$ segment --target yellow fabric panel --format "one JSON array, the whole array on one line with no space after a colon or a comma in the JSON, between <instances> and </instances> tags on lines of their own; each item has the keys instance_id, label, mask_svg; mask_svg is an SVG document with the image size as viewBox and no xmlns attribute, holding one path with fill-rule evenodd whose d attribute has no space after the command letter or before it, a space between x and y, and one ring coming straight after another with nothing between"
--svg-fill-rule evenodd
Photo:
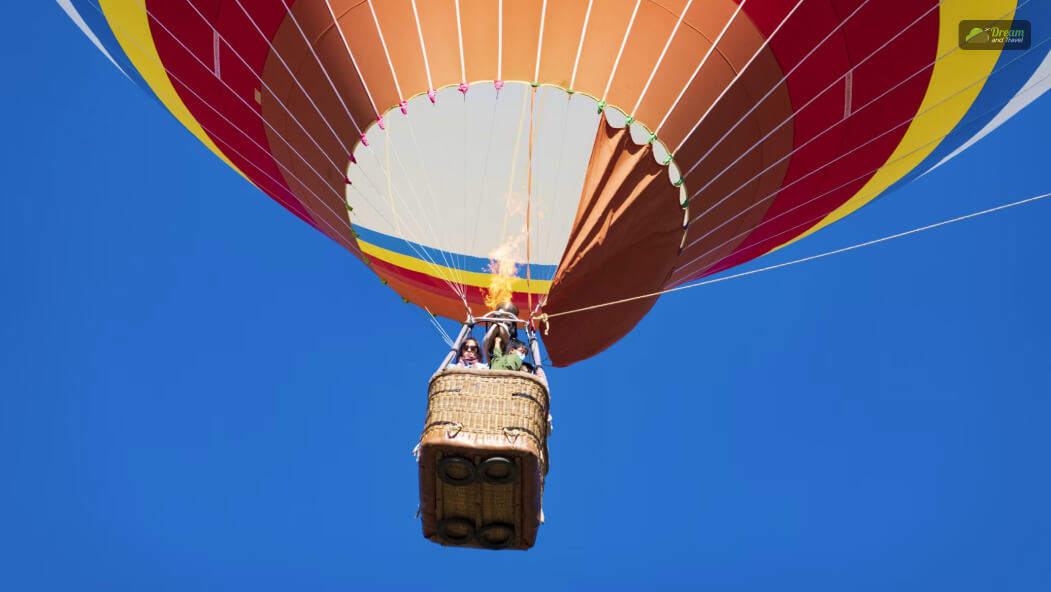
<instances>
[{"instance_id":1,"label":"yellow fabric panel","mask_svg":"<svg viewBox=\"0 0 1051 592\"><path fill-rule=\"evenodd\" d=\"M435 278L469 286L486 288L490 286L491 274L472 272L442 266L387 250L358 239L358 245L362 252L367 255L402 268L421 273ZM512 291L519 293L548 294L552 282L548 280L533 279L528 281L524 278L515 278L511 284Z\"/></svg>"},{"instance_id":2,"label":"yellow fabric panel","mask_svg":"<svg viewBox=\"0 0 1051 592\"><path fill-rule=\"evenodd\" d=\"M152 39L147 11L140 0L100 0L100 7L114 35L124 51L142 77L149 85L158 98L177 119L207 147L234 170L251 182L222 152L212 141L181 100L167 75Z\"/></svg>"},{"instance_id":3,"label":"yellow fabric panel","mask_svg":"<svg viewBox=\"0 0 1051 592\"><path fill-rule=\"evenodd\" d=\"M992 50L976 51L952 50L958 46L958 29L960 20L977 20L1012 19L1018 0L952 0L939 6L939 38L937 56L945 56L934 67L927 93L917 112L922 113L913 120L898 146L881 169L850 199L800 236L767 252L772 252L807 236L855 211L872 200L922 162L961 120L982 90L986 81L981 78L990 75L1002 52ZM962 87L981 81L960 92Z\"/></svg>"}]
</instances>

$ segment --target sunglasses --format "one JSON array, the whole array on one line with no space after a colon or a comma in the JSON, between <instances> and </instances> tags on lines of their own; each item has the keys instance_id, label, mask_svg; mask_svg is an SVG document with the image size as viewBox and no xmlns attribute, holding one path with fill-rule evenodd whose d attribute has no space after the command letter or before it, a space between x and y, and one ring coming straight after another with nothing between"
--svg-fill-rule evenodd
<instances>
[{"instance_id":1,"label":"sunglasses","mask_svg":"<svg viewBox=\"0 0 1051 592\"><path fill-rule=\"evenodd\" d=\"M461 351L467 352L468 351L475 351L475 352L479 351L479 350L478 346L474 345L466 345L461 348Z\"/></svg>"}]
</instances>

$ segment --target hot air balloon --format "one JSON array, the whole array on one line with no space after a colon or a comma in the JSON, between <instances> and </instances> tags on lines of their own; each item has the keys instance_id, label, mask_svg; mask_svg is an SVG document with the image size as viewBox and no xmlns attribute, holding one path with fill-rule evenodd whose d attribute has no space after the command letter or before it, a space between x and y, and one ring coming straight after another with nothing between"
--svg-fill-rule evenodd
<instances>
[{"instance_id":1,"label":"hot air balloon","mask_svg":"<svg viewBox=\"0 0 1051 592\"><path fill-rule=\"evenodd\" d=\"M566 366L602 352L631 330L665 291L729 269L805 237L955 156L1047 90L1051 64L1045 37L1027 25L1051 18L1048 3L1020 0L244 0L57 0L98 48L232 168L298 217L344 246L405 300L453 321L478 319L506 300L520 308L519 327L543 326L543 341L553 366ZM991 32L1011 32L999 45Z\"/></svg>"}]
</instances>

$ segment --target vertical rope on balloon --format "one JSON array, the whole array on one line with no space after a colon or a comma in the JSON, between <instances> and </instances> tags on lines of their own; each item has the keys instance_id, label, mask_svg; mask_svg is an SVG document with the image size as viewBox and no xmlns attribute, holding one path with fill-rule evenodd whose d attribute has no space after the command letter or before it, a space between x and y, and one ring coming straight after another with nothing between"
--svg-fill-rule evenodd
<instances>
[{"instance_id":1,"label":"vertical rope on balloon","mask_svg":"<svg viewBox=\"0 0 1051 592\"><path fill-rule=\"evenodd\" d=\"M534 119L533 115L535 103L536 86L532 86L530 96L530 113L531 111L529 137L528 158L527 196L526 219L526 248L527 252L526 263L526 288L528 305L528 309L532 311L531 272L531 203L533 179L533 157L534 135Z\"/></svg>"}]
</instances>

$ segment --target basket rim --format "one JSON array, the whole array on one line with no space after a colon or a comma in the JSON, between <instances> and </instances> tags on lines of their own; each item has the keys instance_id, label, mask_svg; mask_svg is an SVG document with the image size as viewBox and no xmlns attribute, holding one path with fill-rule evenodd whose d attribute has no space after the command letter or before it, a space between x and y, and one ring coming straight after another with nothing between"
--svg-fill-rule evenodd
<instances>
[{"instance_id":1,"label":"basket rim","mask_svg":"<svg viewBox=\"0 0 1051 592\"><path fill-rule=\"evenodd\" d=\"M441 377L449 375L467 375L481 377L504 378L514 378L532 381L544 389L545 393L550 396L548 383L545 379L533 374L520 371L508 370L474 369L470 368L444 368L437 371L431 378L428 384L429 389L435 380Z\"/></svg>"}]
</instances>

